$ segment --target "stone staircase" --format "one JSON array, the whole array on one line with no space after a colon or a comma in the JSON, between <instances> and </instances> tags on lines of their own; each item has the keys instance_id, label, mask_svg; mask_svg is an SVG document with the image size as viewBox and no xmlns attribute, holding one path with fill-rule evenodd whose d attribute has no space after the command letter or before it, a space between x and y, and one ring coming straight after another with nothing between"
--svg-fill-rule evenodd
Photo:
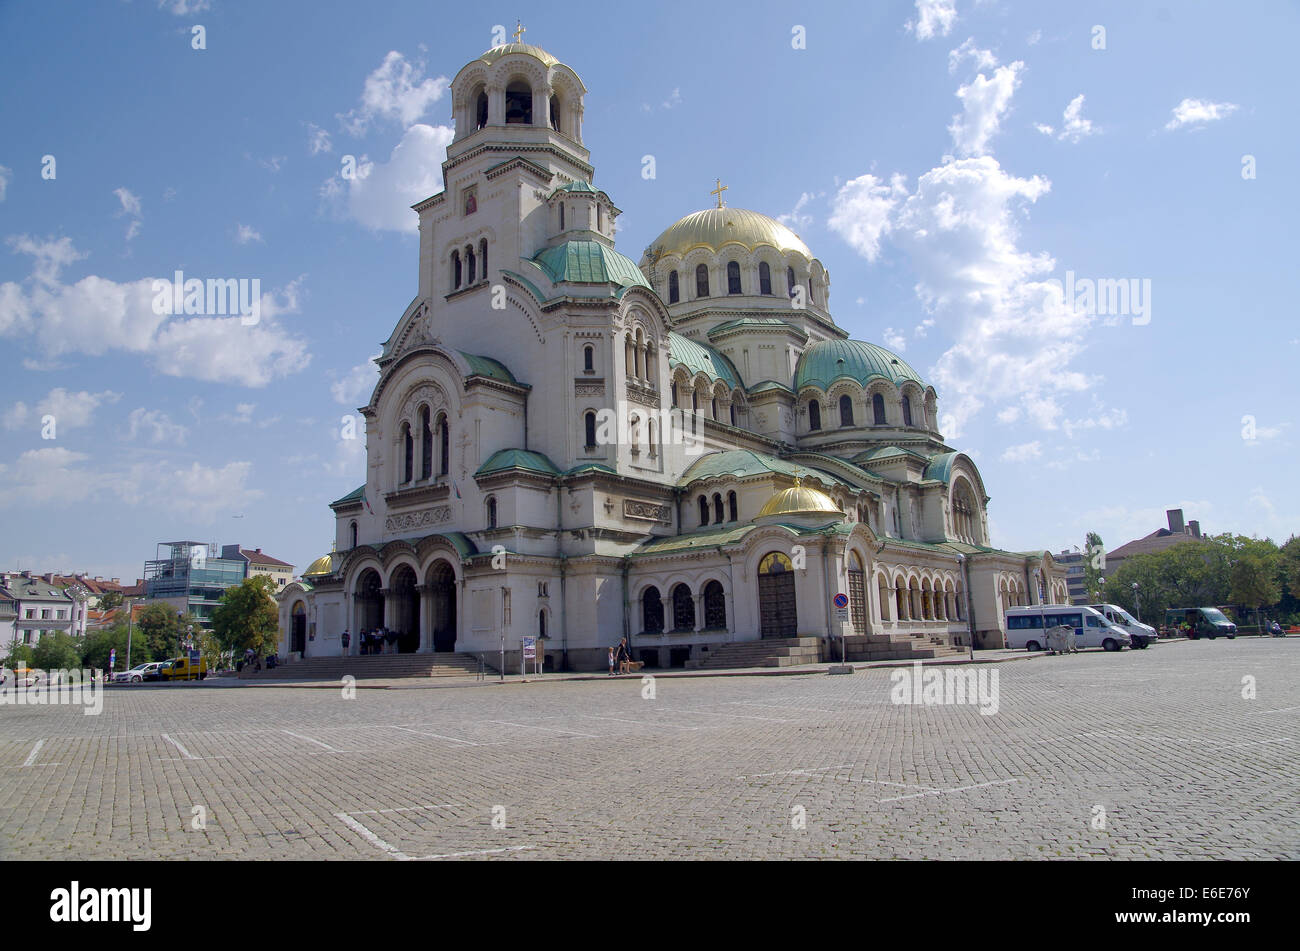
<instances>
[{"instance_id":1,"label":"stone staircase","mask_svg":"<svg viewBox=\"0 0 1300 951\"><path fill-rule=\"evenodd\" d=\"M783 667L818 663L820 659L820 639L816 637L798 637L784 639L772 638L731 643L713 647L707 652L686 662L686 669L708 669L762 667Z\"/></svg>"},{"instance_id":2,"label":"stone staircase","mask_svg":"<svg viewBox=\"0 0 1300 951\"><path fill-rule=\"evenodd\" d=\"M849 662L863 662L887 660L958 658L967 656L968 649L950 646L942 635L917 633L913 634L894 633L877 635L858 635L847 637L847 653Z\"/></svg>"},{"instance_id":3,"label":"stone staircase","mask_svg":"<svg viewBox=\"0 0 1300 951\"><path fill-rule=\"evenodd\" d=\"M254 670L246 669L240 672L239 679L263 680L338 680L347 674L359 679L396 678L458 677L475 676L480 668L477 655L449 652L363 656L308 658L300 661L280 664L273 669Z\"/></svg>"}]
</instances>

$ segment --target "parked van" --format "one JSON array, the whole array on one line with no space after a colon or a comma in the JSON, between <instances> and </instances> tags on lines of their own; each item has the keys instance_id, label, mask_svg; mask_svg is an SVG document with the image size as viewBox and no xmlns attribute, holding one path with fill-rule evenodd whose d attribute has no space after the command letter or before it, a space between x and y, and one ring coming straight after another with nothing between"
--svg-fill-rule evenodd
<instances>
[{"instance_id":1,"label":"parked van","mask_svg":"<svg viewBox=\"0 0 1300 951\"><path fill-rule=\"evenodd\" d=\"M1177 633L1185 623L1190 629L1188 636L1194 640L1202 636L1213 639L1221 635L1233 640L1237 633L1237 626L1215 607L1200 607L1198 608L1167 608L1164 627Z\"/></svg>"},{"instance_id":2,"label":"parked van","mask_svg":"<svg viewBox=\"0 0 1300 951\"><path fill-rule=\"evenodd\" d=\"M1113 624L1100 612L1090 606L1064 605L1033 605L1008 608L1006 612L1007 632L1007 647L1017 649L1023 648L1031 652L1046 649L1045 631L1053 627L1063 625L1074 627L1077 647L1100 647L1107 651L1117 651L1132 644L1130 633Z\"/></svg>"},{"instance_id":3,"label":"parked van","mask_svg":"<svg viewBox=\"0 0 1300 951\"><path fill-rule=\"evenodd\" d=\"M1144 649L1150 643L1158 639L1158 634L1154 627L1141 622L1119 606L1112 604L1098 604L1090 606L1103 614L1110 623L1127 631L1132 639L1132 646L1137 649Z\"/></svg>"},{"instance_id":4,"label":"parked van","mask_svg":"<svg viewBox=\"0 0 1300 951\"><path fill-rule=\"evenodd\" d=\"M160 679L167 681L205 679L207 672L206 660L200 657L196 664L189 657L183 656L163 664L159 670Z\"/></svg>"}]
</instances>

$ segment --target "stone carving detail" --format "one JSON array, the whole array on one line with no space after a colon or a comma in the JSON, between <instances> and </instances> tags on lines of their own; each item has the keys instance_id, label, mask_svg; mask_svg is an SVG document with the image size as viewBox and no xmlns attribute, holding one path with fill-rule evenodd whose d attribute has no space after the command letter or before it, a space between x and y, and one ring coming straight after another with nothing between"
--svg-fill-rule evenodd
<instances>
[{"instance_id":1,"label":"stone carving detail","mask_svg":"<svg viewBox=\"0 0 1300 951\"><path fill-rule=\"evenodd\" d=\"M443 390L435 384L422 384L409 393L398 416L399 420L414 421L416 408L421 402L429 402L431 409L431 421L436 415L439 409L446 407L447 403Z\"/></svg>"},{"instance_id":2,"label":"stone carving detail","mask_svg":"<svg viewBox=\"0 0 1300 951\"><path fill-rule=\"evenodd\" d=\"M657 408L660 406L660 399L657 393L653 390L628 381L627 386L627 395L629 400L633 400L645 405Z\"/></svg>"},{"instance_id":3,"label":"stone carving detail","mask_svg":"<svg viewBox=\"0 0 1300 951\"><path fill-rule=\"evenodd\" d=\"M422 512L388 516L385 525L386 531L391 532L404 531L444 523L451 520L452 515L451 508L447 506L439 506Z\"/></svg>"},{"instance_id":4,"label":"stone carving detail","mask_svg":"<svg viewBox=\"0 0 1300 951\"><path fill-rule=\"evenodd\" d=\"M666 523L670 521L671 510L669 506L653 503L629 499L624 501L624 517L646 519Z\"/></svg>"},{"instance_id":5,"label":"stone carving detail","mask_svg":"<svg viewBox=\"0 0 1300 951\"><path fill-rule=\"evenodd\" d=\"M575 396L603 396L605 392L605 383L575 382Z\"/></svg>"}]
</instances>

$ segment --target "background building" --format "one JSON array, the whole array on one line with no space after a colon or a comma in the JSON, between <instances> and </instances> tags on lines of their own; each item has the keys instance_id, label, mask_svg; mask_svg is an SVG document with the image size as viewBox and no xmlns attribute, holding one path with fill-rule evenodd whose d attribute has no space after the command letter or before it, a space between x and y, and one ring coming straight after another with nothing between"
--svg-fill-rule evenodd
<instances>
[{"instance_id":1,"label":"background building","mask_svg":"<svg viewBox=\"0 0 1300 951\"><path fill-rule=\"evenodd\" d=\"M271 578L275 585L275 592L279 591L293 579L294 566L265 554L260 547L249 551L237 544L223 546L221 555L224 560L242 560L246 566L245 577L267 576Z\"/></svg>"},{"instance_id":2,"label":"background building","mask_svg":"<svg viewBox=\"0 0 1300 951\"><path fill-rule=\"evenodd\" d=\"M1199 521L1193 520L1185 522L1182 509L1167 510L1168 527L1159 529L1144 537L1128 542L1107 554L1103 574L1108 575L1116 571L1126 558L1136 555L1162 551L1175 545L1190 541L1200 541L1203 537Z\"/></svg>"},{"instance_id":3,"label":"background building","mask_svg":"<svg viewBox=\"0 0 1300 951\"><path fill-rule=\"evenodd\" d=\"M145 593L148 600L168 602L178 613L191 613L205 628L210 627L212 614L226 588L242 583L245 576L246 561L216 557L217 546L193 541L158 543L155 560L146 562L144 568Z\"/></svg>"},{"instance_id":4,"label":"background building","mask_svg":"<svg viewBox=\"0 0 1300 951\"><path fill-rule=\"evenodd\" d=\"M56 576L52 573L42 576L25 571L0 573L0 590L13 605L16 615L13 622L14 630L7 642L35 646L43 634L59 631L78 637L85 636L88 610L84 592L76 587L65 590L52 582Z\"/></svg>"}]
</instances>

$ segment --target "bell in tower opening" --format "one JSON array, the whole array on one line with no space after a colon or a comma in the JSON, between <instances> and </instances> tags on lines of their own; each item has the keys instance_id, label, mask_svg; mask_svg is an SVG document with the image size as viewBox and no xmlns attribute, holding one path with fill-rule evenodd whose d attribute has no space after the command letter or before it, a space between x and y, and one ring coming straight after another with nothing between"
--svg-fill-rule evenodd
<instances>
[{"instance_id":1,"label":"bell in tower opening","mask_svg":"<svg viewBox=\"0 0 1300 951\"><path fill-rule=\"evenodd\" d=\"M530 88L522 83L513 83L506 89L506 123L531 125L533 120L532 115L532 93Z\"/></svg>"}]
</instances>

